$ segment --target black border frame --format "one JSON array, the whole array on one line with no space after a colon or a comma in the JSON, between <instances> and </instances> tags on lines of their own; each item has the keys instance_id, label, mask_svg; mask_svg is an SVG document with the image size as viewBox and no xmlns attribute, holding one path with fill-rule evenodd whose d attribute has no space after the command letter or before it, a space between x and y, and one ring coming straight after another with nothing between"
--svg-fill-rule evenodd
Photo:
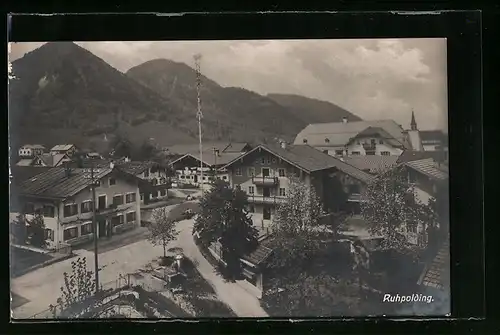
<instances>
[{"instance_id":1,"label":"black border frame","mask_svg":"<svg viewBox=\"0 0 500 335\"><path fill-rule=\"evenodd\" d=\"M77 41L102 40L169 40L198 39L359 38L391 38L446 37L448 42L448 87L451 176L450 180L452 283L452 318L484 317L484 287L483 167L482 138L482 116L481 11L447 11L436 14L415 14L375 12L339 13L284 13L186 14L182 16L162 16L151 14L56 15L52 16L16 15L9 18L8 40L17 42L26 41L72 40ZM193 323L169 323L163 328L162 323L130 322L70 322L50 323L51 333L56 332L67 323L71 323L72 332L91 331L101 332L115 330L119 327L141 330L180 329L184 326L193 330L223 332L230 331L246 332L250 322L261 331L284 329L292 324L288 320L259 322L253 323L252 318L244 321L218 320ZM328 322L312 319L293 324L304 330L314 325L318 329L362 329L362 322ZM41 322L20 323L16 321L15 326L22 333L33 332L41 327ZM378 324L391 328L395 323L389 321L371 320L367 324ZM414 328L427 327L423 322L408 321Z\"/></svg>"}]
</instances>

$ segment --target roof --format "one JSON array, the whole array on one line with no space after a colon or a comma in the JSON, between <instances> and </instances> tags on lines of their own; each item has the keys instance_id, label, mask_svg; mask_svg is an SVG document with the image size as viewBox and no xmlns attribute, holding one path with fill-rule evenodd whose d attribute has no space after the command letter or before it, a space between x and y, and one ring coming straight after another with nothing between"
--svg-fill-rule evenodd
<instances>
[{"instance_id":1,"label":"roof","mask_svg":"<svg viewBox=\"0 0 500 335\"><path fill-rule=\"evenodd\" d=\"M448 179L448 170L446 166L440 166L431 158L427 158L429 159L425 159L407 162L404 165L414 170L423 174L432 179L440 180L444 180Z\"/></svg>"},{"instance_id":2,"label":"roof","mask_svg":"<svg viewBox=\"0 0 500 335\"><path fill-rule=\"evenodd\" d=\"M345 122L324 123L310 124L303 129L296 137L294 143L298 145L303 144L303 140L306 139L308 144L314 146L328 146L332 147L339 146L344 146L353 138L363 131L370 127L381 128L391 137L402 143L406 143L403 128L394 121L392 120L379 120L377 121L356 121L344 123ZM325 139L328 139L328 145L325 145Z\"/></svg>"},{"instance_id":3,"label":"roof","mask_svg":"<svg viewBox=\"0 0 500 335\"><path fill-rule=\"evenodd\" d=\"M420 278L419 279L418 284L439 289L446 289L449 285L449 271L450 263L449 248L449 244L447 240L442 246L436 256L428 266L426 266Z\"/></svg>"},{"instance_id":4,"label":"roof","mask_svg":"<svg viewBox=\"0 0 500 335\"><path fill-rule=\"evenodd\" d=\"M374 127L370 126L360 132L352 138L350 142L356 138L359 138L371 136L377 136L383 139L388 143L394 147L404 147L404 136L400 139L395 138L385 130L381 127Z\"/></svg>"},{"instance_id":5,"label":"roof","mask_svg":"<svg viewBox=\"0 0 500 335\"><path fill-rule=\"evenodd\" d=\"M11 172L12 180L14 184L19 184L30 178L47 171L51 168L49 167L44 167L22 166L13 166L10 168Z\"/></svg>"},{"instance_id":6,"label":"roof","mask_svg":"<svg viewBox=\"0 0 500 335\"><path fill-rule=\"evenodd\" d=\"M343 158L345 162L363 171L371 173L376 173L382 170L390 168L396 165L398 160L399 156L387 156L369 155L364 156L351 156Z\"/></svg>"},{"instance_id":7,"label":"roof","mask_svg":"<svg viewBox=\"0 0 500 335\"><path fill-rule=\"evenodd\" d=\"M239 157L243 155L239 152L220 152L218 156L215 156L212 150L207 150L203 152L203 161L205 165L212 166L216 166L225 165L230 162ZM194 153L189 153L174 160L170 164L176 163L184 159L189 157L193 158L198 161L201 161L199 151Z\"/></svg>"},{"instance_id":8,"label":"roof","mask_svg":"<svg viewBox=\"0 0 500 335\"><path fill-rule=\"evenodd\" d=\"M57 166L57 165L62 159L67 158L68 158L66 154L55 154L45 153L43 154L36 157L38 157L48 166L52 167Z\"/></svg>"},{"instance_id":9,"label":"roof","mask_svg":"<svg viewBox=\"0 0 500 335\"><path fill-rule=\"evenodd\" d=\"M16 166L32 166L33 159L22 159L16 163Z\"/></svg>"},{"instance_id":10,"label":"roof","mask_svg":"<svg viewBox=\"0 0 500 335\"><path fill-rule=\"evenodd\" d=\"M242 257L242 259L251 263L256 266L258 266L265 262L269 257L272 253L273 250L267 246L267 241L269 240L263 240L263 241L259 243L259 244L255 250L249 254Z\"/></svg>"},{"instance_id":11,"label":"roof","mask_svg":"<svg viewBox=\"0 0 500 335\"><path fill-rule=\"evenodd\" d=\"M38 149L45 149L45 146L38 144L26 144L21 147L21 148L25 148Z\"/></svg>"},{"instance_id":12,"label":"roof","mask_svg":"<svg viewBox=\"0 0 500 335\"><path fill-rule=\"evenodd\" d=\"M245 148L249 144L245 142L203 142L203 151L210 151L211 154L213 154L213 150L214 148L222 152L242 152ZM182 144L178 145L169 146L164 148L164 152L170 155L176 155L195 154L199 152L199 144Z\"/></svg>"},{"instance_id":13,"label":"roof","mask_svg":"<svg viewBox=\"0 0 500 335\"><path fill-rule=\"evenodd\" d=\"M246 153L241 155L227 164L226 167L237 161L238 159L250 154L257 150L261 149L265 150L274 155L307 172L311 172L323 170L331 168L335 168L359 180L366 182L371 180L372 176L347 163L344 162L334 157L324 153L308 145L287 145L286 149L280 146L264 145L260 145Z\"/></svg>"},{"instance_id":14,"label":"roof","mask_svg":"<svg viewBox=\"0 0 500 335\"><path fill-rule=\"evenodd\" d=\"M65 151L70 149L75 146L72 144L59 144L61 145L56 145L50 150L53 151Z\"/></svg>"},{"instance_id":15,"label":"roof","mask_svg":"<svg viewBox=\"0 0 500 335\"><path fill-rule=\"evenodd\" d=\"M423 142L432 141L437 141L444 142L447 136L446 135L443 131L439 130L421 130L420 133L421 138Z\"/></svg>"},{"instance_id":16,"label":"roof","mask_svg":"<svg viewBox=\"0 0 500 335\"><path fill-rule=\"evenodd\" d=\"M130 174L135 175L139 174L152 167L158 165L158 163L151 161L132 161L130 162L119 163L116 165L120 168L119 169L125 172Z\"/></svg>"},{"instance_id":17,"label":"roof","mask_svg":"<svg viewBox=\"0 0 500 335\"><path fill-rule=\"evenodd\" d=\"M407 162L429 158L435 159L433 160L437 161L444 161L446 154L445 152L437 151L420 151L406 150L402 152L397 161L398 164Z\"/></svg>"}]
</instances>

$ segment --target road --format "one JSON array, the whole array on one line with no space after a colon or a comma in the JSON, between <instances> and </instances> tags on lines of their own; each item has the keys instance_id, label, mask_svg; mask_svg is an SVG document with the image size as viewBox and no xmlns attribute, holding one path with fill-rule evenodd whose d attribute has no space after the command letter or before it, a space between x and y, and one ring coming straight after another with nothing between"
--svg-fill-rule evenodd
<instances>
[{"instance_id":1,"label":"road","mask_svg":"<svg viewBox=\"0 0 500 335\"><path fill-rule=\"evenodd\" d=\"M178 229L179 233L176 240L171 242L168 247L175 247L182 248L185 255L193 260L201 274L214 288L220 300L226 303L239 317L263 317L268 316L260 306L258 299L249 293L236 283L225 282L215 271L211 265L202 255L195 244L192 235L193 219L178 222ZM64 272L71 272L71 262L77 258L72 258L37 270L11 280L11 290L18 295L30 301L13 310L13 318L28 318L35 314L47 309L50 304L54 304L56 300L60 295L60 288L64 282ZM141 240L134 243L107 250L99 254L99 264L101 268L100 273L100 284L111 283L116 281L119 274L134 273L163 254L163 248L159 246L154 246L146 240ZM79 257L86 257L88 269L94 269L94 253L87 250L75 250Z\"/></svg>"}]
</instances>

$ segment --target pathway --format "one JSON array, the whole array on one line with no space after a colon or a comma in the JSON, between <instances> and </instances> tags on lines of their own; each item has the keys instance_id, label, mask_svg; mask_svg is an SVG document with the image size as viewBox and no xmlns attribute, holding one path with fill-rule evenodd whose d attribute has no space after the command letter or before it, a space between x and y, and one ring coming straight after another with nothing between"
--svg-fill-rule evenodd
<instances>
[{"instance_id":1,"label":"pathway","mask_svg":"<svg viewBox=\"0 0 500 335\"><path fill-rule=\"evenodd\" d=\"M227 282L215 272L214 268L203 256L194 242L192 234L193 219L181 221L178 225L179 235L177 240L172 244L183 249L183 253L188 257L196 264L197 268L201 274L213 287L221 301L225 303L240 317L267 317L268 315L262 308L258 299L239 285L237 283Z\"/></svg>"}]
</instances>

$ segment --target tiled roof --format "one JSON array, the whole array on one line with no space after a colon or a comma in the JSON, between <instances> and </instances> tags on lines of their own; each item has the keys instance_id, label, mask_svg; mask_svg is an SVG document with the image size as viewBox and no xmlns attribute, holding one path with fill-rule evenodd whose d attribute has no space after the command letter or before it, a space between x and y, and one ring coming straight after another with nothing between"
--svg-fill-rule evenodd
<instances>
[{"instance_id":1,"label":"tiled roof","mask_svg":"<svg viewBox=\"0 0 500 335\"><path fill-rule=\"evenodd\" d=\"M53 151L63 151L71 149L74 145L72 144L59 144L61 145L56 145L50 150Z\"/></svg>"},{"instance_id":2,"label":"tiled roof","mask_svg":"<svg viewBox=\"0 0 500 335\"><path fill-rule=\"evenodd\" d=\"M213 151L209 150L203 152L203 161L206 165L211 166L216 166L225 165L235 159L241 156L242 154L238 152L220 152L218 156L214 155ZM187 157L191 157L199 161L200 161L200 155L198 151L193 153L187 154L171 162L173 164L182 160Z\"/></svg>"},{"instance_id":3,"label":"tiled roof","mask_svg":"<svg viewBox=\"0 0 500 335\"><path fill-rule=\"evenodd\" d=\"M22 148L41 149L45 149L45 146L38 144L25 144L27 145L23 145Z\"/></svg>"},{"instance_id":4,"label":"tiled roof","mask_svg":"<svg viewBox=\"0 0 500 335\"><path fill-rule=\"evenodd\" d=\"M26 180L44 172L48 171L51 167L44 167L22 166L13 166L9 169L11 170L12 180L14 184L20 184Z\"/></svg>"},{"instance_id":5,"label":"tiled roof","mask_svg":"<svg viewBox=\"0 0 500 335\"><path fill-rule=\"evenodd\" d=\"M247 148L245 147L250 146L249 143L243 142L231 142L224 150L224 152L229 153L234 152L234 153L238 152L242 152Z\"/></svg>"},{"instance_id":6,"label":"tiled roof","mask_svg":"<svg viewBox=\"0 0 500 335\"><path fill-rule=\"evenodd\" d=\"M448 179L448 172L446 167L441 168L432 158L427 158L429 159L425 159L407 162L404 165L408 167L429 177L430 178L440 180L444 180Z\"/></svg>"},{"instance_id":7,"label":"tiled roof","mask_svg":"<svg viewBox=\"0 0 500 335\"><path fill-rule=\"evenodd\" d=\"M278 157L308 172L311 172L323 170L331 168L336 168L350 176L362 181L367 182L371 180L372 176L347 163L343 162L336 158L326 154L308 145L287 145L285 149L280 146L268 145L260 145L225 165L228 166L235 162L238 158L242 158L247 155L259 149L265 150Z\"/></svg>"},{"instance_id":8,"label":"tiled roof","mask_svg":"<svg viewBox=\"0 0 500 335\"><path fill-rule=\"evenodd\" d=\"M374 127L370 126L365 129L356 135L350 142L356 138L371 136L377 136L379 137L394 147L404 147L403 142L399 141L404 141L404 137L400 139L399 140L395 138L390 134L383 128L381 127Z\"/></svg>"},{"instance_id":9,"label":"tiled roof","mask_svg":"<svg viewBox=\"0 0 500 335\"><path fill-rule=\"evenodd\" d=\"M418 284L439 289L446 289L449 285L449 269L450 265L449 248L449 243L445 242L432 262L426 267L419 280Z\"/></svg>"},{"instance_id":10,"label":"tiled roof","mask_svg":"<svg viewBox=\"0 0 500 335\"><path fill-rule=\"evenodd\" d=\"M356 121L344 123L343 122L327 123L310 124L301 131L296 137L294 144L300 145L304 143L304 139L307 140L307 144L314 146L326 146L325 139L328 139L328 146L332 147L339 146L345 146L350 140L369 127L374 127L381 128L393 138L404 144L405 141L404 131L402 127L392 120L380 120L376 121Z\"/></svg>"},{"instance_id":11,"label":"tiled roof","mask_svg":"<svg viewBox=\"0 0 500 335\"><path fill-rule=\"evenodd\" d=\"M147 169L152 167L158 164L158 163L150 161L133 161L131 162L126 162L117 164L117 165L122 171L135 175L139 174L143 172Z\"/></svg>"},{"instance_id":12,"label":"tiled roof","mask_svg":"<svg viewBox=\"0 0 500 335\"><path fill-rule=\"evenodd\" d=\"M203 142L203 150L212 153L214 148L222 152L232 153L233 152L242 152L249 143L243 142ZM177 155L194 154L199 153L199 144L181 144L179 145L175 145L164 148L164 152L169 155Z\"/></svg>"},{"instance_id":13,"label":"tiled roof","mask_svg":"<svg viewBox=\"0 0 500 335\"><path fill-rule=\"evenodd\" d=\"M24 195L30 195L53 198L65 198L73 196L87 187L90 186L91 182L88 172L84 169L71 169L71 173L69 175L65 168L56 167L50 169L24 181L20 186L20 193ZM95 178L100 179L113 171L109 168L96 170L95 174Z\"/></svg>"},{"instance_id":14,"label":"tiled roof","mask_svg":"<svg viewBox=\"0 0 500 335\"><path fill-rule=\"evenodd\" d=\"M272 253L273 250L266 245L267 240L263 240L265 241L260 242L257 248L251 253L242 257L244 260L249 262L256 266L258 266L265 262L269 257Z\"/></svg>"},{"instance_id":15,"label":"tiled roof","mask_svg":"<svg viewBox=\"0 0 500 335\"><path fill-rule=\"evenodd\" d=\"M18 166L24 166L22 167L32 166L33 159L22 159L17 163L15 164Z\"/></svg>"},{"instance_id":16,"label":"tiled roof","mask_svg":"<svg viewBox=\"0 0 500 335\"><path fill-rule=\"evenodd\" d=\"M432 158L437 161L443 161L445 157L445 152L435 151L419 151L405 150L399 157L397 161L398 164L413 161L429 158Z\"/></svg>"},{"instance_id":17,"label":"tiled roof","mask_svg":"<svg viewBox=\"0 0 500 335\"><path fill-rule=\"evenodd\" d=\"M343 158L345 162L363 171L371 173L376 173L381 170L386 170L384 169L390 168L396 165L399 156L385 156L369 155L364 156L351 156Z\"/></svg>"}]
</instances>

